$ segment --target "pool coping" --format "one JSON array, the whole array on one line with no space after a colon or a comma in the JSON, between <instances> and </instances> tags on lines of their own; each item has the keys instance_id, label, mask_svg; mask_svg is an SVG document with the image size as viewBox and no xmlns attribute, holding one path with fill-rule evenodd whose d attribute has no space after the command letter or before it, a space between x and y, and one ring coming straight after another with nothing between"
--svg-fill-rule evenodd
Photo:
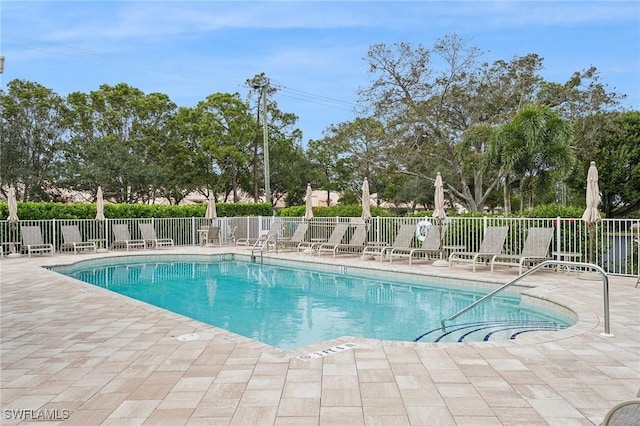
<instances>
[{"instance_id":1,"label":"pool coping","mask_svg":"<svg viewBox=\"0 0 640 426\"><path fill-rule=\"evenodd\" d=\"M578 312L570 307L572 299L553 298L554 287L540 288L530 283L523 282L513 286L511 290L521 294L522 300L532 305L537 305L573 318L575 323L567 328L551 331L538 331L522 335L513 340L482 342L464 342L462 343L483 345L515 342L525 345L552 342L582 334L599 326L598 316L593 312ZM120 294L61 274L82 284L144 304L148 308L155 309L201 323L204 327L210 327L228 334L227 339L236 342L246 340L246 342L255 346L261 346L273 354L294 358L300 355L321 351L334 346L356 341L361 347L370 344L392 344L397 345L412 344L439 344L439 342L414 342L367 338L356 336L341 336L288 350L280 348L180 314L161 307ZM71 266L94 261L99 262L108 257L112 259L143 258L153 260L163 256L177 256L224 260L228 257L251 261L251 254L240 251L218 251L214 253L182 254L163 250L156 250L152 252L126 252L112 251L110 256L104 256L98 259L74 259L62 264L43 264L42 267L46 269L63 266ZM286 259L267 252L264 257L270 264L287 266L287 262L294 262L301 265L313 266L322 271L330 270L334 273L343 273L344 263L328 264L327 260L340 262L341 257L333 258L322 256L306 256L295 259ZM412 280L418 281L420 276L426 276L415 271L392 271L385 269L384 262L367 262L363 265L346 265L349 270L356 270L356 274L367 272L374 278L377 274L390 273ZM504 284L497 278L483 276L483 280L464 278L465 287L493 290ZM439 284L445 285L450 284L459 285L460 279L441 274L426 275L437 279ZM442 342L441 344L459 344L455 342Z\"/></svg>"}]
</instances>

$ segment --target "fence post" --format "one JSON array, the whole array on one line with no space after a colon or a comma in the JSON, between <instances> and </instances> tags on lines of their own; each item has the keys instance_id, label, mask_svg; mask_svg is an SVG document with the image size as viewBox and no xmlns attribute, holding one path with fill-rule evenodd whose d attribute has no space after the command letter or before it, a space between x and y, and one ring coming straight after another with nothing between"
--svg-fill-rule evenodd
<instances>
[{"instance_id":1,"label":"fence post","mask_svg":"<svg viewBox=\"0 0 640 426\"><path fill-rule=\"evenodd\" d=\"M561 219L558 215L556 218L557 227L556 228L556 240L555 251L558 252L562 251L561 246ZM560 258L556 257L556 260Z\"/></svg>"},{"instance_id":2,"label":"fence post","mask_svg":"<svg viewBox=\"0 0 640 426\"><path fill-rule=\"evenodd\" d=\"M52 230L51 234L52 238L52 243L54 246L54 252L56 252L58 251L56 247L58 244L58 242L56 236L56 220L54 217L52 220Z\"/></svg>"},{"instance_id":3,"label":"fence post","mask_svg":"<svg viewBox=\"0 0 640 426\"><path fill-rule=\"evenodd\" d=\"M196 245L196 240L195 231L196 233L195 217L192 216L191 219L191 233L192 245Z\"/></svg>"},{"instance_id":4,"label":"fence post","mask_svg":"<svg viewBox=\"0 0 640 426\"><path fill-rule=\"evenodd\" d=\"M381 241L380 232L380 218L379 216L375 216L377 217L373 218L375 222L375 235L374 239L376 242Z\"/></svg>"}]
</instances>

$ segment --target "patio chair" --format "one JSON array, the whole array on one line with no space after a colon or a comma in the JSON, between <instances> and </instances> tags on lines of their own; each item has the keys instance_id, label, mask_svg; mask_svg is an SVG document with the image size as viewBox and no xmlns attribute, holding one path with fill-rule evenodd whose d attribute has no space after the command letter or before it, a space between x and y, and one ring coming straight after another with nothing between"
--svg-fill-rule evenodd
<instances>
[{"instance_id":1,"label":"patio chair","mask_svg":"<svg viewBox=\"0 0 640 426\"><path fill-rule=\"evenodd\" d=\"M440 255L442 252L441 242L447 230L447 226L437 227L439 226L431 226L428 230L420 247L410 248L412 247L395 247L390 250L388 254L390 262L392 262L394 258L408 258L411 266L414 256L423 255L426 259L430 259L432 255Z\"/></svg>"},{"instance_id":2,"label":"patio chair","mask_svg":"<svg viewBox=\"0 0 640 426\"><path fill-rule=\"evenodd\" d=\"M289 249L297 248L299 244L305 241L305 237L309 227L309 225L306 221L298 224L292 236L288 239L279 239L278 244L281 248L286 249L291 248Z\"/></svg>"},{"instance_id":3,"label":"patio chair","mask_svg":"<svg viewBox=\"0 0 640 426\"><path fill-rule=\"evenodd\" d=\"M452 252L449 257L449 265L450 269L453 263L471 263L473 271L475 272L476 265L480 263L489 263L494 255L501 254L505 242L508 230L508 226L499 227L495 226L491 226L486 229L484 237L477 252L466 252L462 251Z\"/></svg>"},{"instance_id":4,"label":"patio chair","mask_svg":"<svg viewBox=\"0 0 640 426\"><path fill-rule=\"evenodd\" d=\"M263 232L256 238L247 237L243 238L237 238L235 242L236 247L241 245L243 246L255 248L263 245L268 241L275 242L280 232L282 225L282 221L276 220L270 226L269 230Z\"/></svg>"},{"instance_id":5,"label":"patio chair","mask_svg":"<svg viewBox=\"0 0 640 426\"><path fill-rule=\"evenodd\" d=\"M390 246L386 243L379 243L368 245L365 247L362 253L363 258L379 256L379 260L382 261L389 252L394 249L409 249L415 234L415 225L411 224L402 224L394 238L393 242Z\"/></svg>"},{"instance_id":6,"label":"patio chair","mask_svg":"<svg viewBox=\"0 0 640 426\"><path fill-rule=\"evenodd\" d=\"M611 408L606 414L600 426L619 426L636 425L640 424L640 390L636 396L636 397L622 402Z\"/></svg>"},{"instance_id":7,"label":"patio chair","mask_svg":"<svg viewBox=\"0 0 640 426\"><path fill-rule=\"evenodd\" d=\"M238 227L238 226L233 225L230 229L230 231L228 227L227 232L227 234L223 242L226 244L227 242L231 242L232 246L236 244L236 235Z\"/></svg>"},{"instance_id":8,"label":"patio chair","mask_svg":"<svg viewBox=\"0 0 640 426\"><path fill-rule=\"evenodd\" d=\"M522 275L523 266L536 264L551 258L549 255L549 250L553 234L553 228L534 227L536 228L530 228L524 243L521 253L517 255L499 254L494 255L491 260L491 271L493 274L495 265L519 266L519 275Z\"/></svg>"},{"instance_id":9,"label":"patio chair","mask_svg":"<svg viewBox=\"0 0 640 426\"><path fill-rule=\"evenodd\" d=\"M153 224L149 223L140 223L139 228L141 232L142 238L146 244L153 248L158 249L161 247L173 247L174 243L173 239L169 238L158 238Z\"/></svg>"},{"instance_id":10,"label":"patio chair","mask_svg":"<svg viewBox=\"0 0 640 426\"><path fill-rule=\"evenodd\" d=\"M320 245L324 244L331 245L335 245L341 243L349 227L349 224L343 223L338 223L334 228L329 237L327 241L316 241L312 240L308 242L306 241L300 243L297 247L297 251L311 252L316 253Z\"/></svg>"},{"instance_id":11,"label":"patio chair","mask_svg":"<svg viewBox=\"0 0 640 426\"><path fill-rule=\"evenodd\" d=\"M80 251L90 251L96 254L97 250L97 245L95 241L83 241L80 231L77 225L66 225L61 227L64 242L62 244L60 248L61 251L70 247L73 251L75 255Z\"/></svg>"},{"instance_id":12,"label":"patio chair","mask_svg":"<svg viewBox=\"0 0 640 426\"><path fill-rule=\"evenodd\" d=\"M333 258L338 254L353 254L362 252L364 250L367 237L367 226L365 223L356 225L355 229L348 243L344 243L340 242L336 243L321 243L317 248L317 254L321 254L324 252L328 252L333 253Z\"/></svg>"},{"instance_id":13,"label":"patio chair","mask_svg":"<svg viewBox=\"0 0 640 426\"><path fill-rule=\"evenodd\" d=\"M128 225L124 224L116 224L112 226L114 236L114 240L111 246L112 250L113 249L120 246L124 246L128 252L130 248L146 248L146 242L142 239L132 239L129 230Z\"/></svg>"},{"instance_id":14,"label":"patio chair","mask_svg":"<svg viewBox=\"0 0 640 426\"><path fill-rule=\"evenodd\" d=\"M277 254L278 246L278 240L280 231L282 224L281 222L274 222L269 230L261 234L251 247L252 249L252 255L255 250L262 251L269 251L269 249L274 248Z\"/></svg>"},{"instance_id":15,"label":"patio chair","mask_svg":"<svg viewBox=\"0 0 640 426\"><path fill-rule=\"evenodd\" d=\"M206 231L206 234L201 244L206 246L210 245L221 245L220 234L221 231L219 226L209 226Z\"/></svg>"},{"instance_id":16,"label":"patio chair","mask_svg":"<svg viewBox=\"0 0 640 426\"><path fill-rule=\"evenodd\" d=\"M44 243L40 226L20 226L22 239L21 248L22 251L27 251L29 258L32 253L42 253L40 254L48 253L52 255L54 254L54 248L52 244Z\"/></svg>"}]
</instances>

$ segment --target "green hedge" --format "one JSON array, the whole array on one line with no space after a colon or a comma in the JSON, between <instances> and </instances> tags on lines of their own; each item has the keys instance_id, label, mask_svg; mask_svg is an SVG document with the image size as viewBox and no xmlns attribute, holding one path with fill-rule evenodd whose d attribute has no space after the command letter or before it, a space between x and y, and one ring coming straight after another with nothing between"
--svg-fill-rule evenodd
<instances>
[{"instance_id":1,"label":"green hedge","mask_svg":"<svg viewBox=\"0 0 640 426\"><path fill-rule=\"evenodd\" d=\"M337 205L339 206L319 207L314 207L313 209L314 217L361 217L362 213L362 209L361 205ZM278 211L278 216L285 217L304 217L306 206L295 206L293 207L285 208ZM379 216L384 217L392 217L395 216L386 209L378 207L371 207L370 211L373 217Z\"/></svg>"},{"instance_id":2,"label":"green hedge","mask_svg":"<svg viewBox=\"0 0 640 426\"><path fill-rule=\"evenodd\" d=\"M534 218L553 218L557 217L566 218L581 218L586 207L570 206L565 206L558 204L545 204L543 205L539 205L528 211L523 212L518 216Z\"/></svg>"},{"instance_id":3,"label":"green hedge","mask_svg":"<svg viewBox=\"0 0 640 426\"><path fill-rule=\"evenodd\" d=\"M172 205L116 204L105 204L105 217L110 218L152 218L203 217L206 209L206 204L178 206ZM73 204L42 202L18 202L18 215L21 220L74 219L94 219L96 214L96 204L77 203ZM269 216L274 214L272 207L269 203L217 203L216 208L219 217ZM585 207L569 206L564 206L557 204L538 205L532 210L512 215L520 217L545 218L561 217L566 218L580 218ZM314 217L360 217L362 212L361 205L341 205L326 207L313 207ZM295 206L282 209L277 212L278 216L285 217L304 217L305 206ZM391 211L378 207L371 207L372 216L389 217L398 216ZM5 219L8 215L7 203L0 201L0 219ZM460 217L485 216L485 213L469 213L461 215L456 214L452 211L448 211L447 215ZM410 213L405 216L412 217L430 217L432 212L427 211L414 214Z\"/></svg>"},{"instance_id":4,"label":"green hedge","mask_svg":"<svg viewBox=\"0 0 640 426\"><path fill-rule=\"evenodd\" d=\"M169 205L119 204L105 204L104 210L106 218L152 218L204 217L206 209L206 204L179 206ZM22 220L75 219L94 219L96 215L96 204L79 203L73 204L42 202L18 202L18 217ZM273 209L269 203L239 204L216 203L216 210L219 217L269 216L273 215ZM8 207L6 202L0 202L0 218L5 219L8 215Z\"/></svg>"}]
</instances>

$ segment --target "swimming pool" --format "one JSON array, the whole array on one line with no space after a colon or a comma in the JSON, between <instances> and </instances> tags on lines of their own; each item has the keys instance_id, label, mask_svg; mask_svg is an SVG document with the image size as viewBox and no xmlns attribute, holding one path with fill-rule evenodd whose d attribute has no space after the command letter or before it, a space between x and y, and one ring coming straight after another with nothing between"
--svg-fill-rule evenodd
<instances>
[{"instance_id":1,"label":"swimming pool","mask_svg":"<svg viewBox=\"0 0 640 426\"><path fill-rule=\"evenodd\" d=\"M573 324L572 319L555 311L523 303L520 294L516 292L496 296L460 317L443 333L440 327L440 320L451 315L491 290L423 282L427 277L421 276L414 279L398 278L386 273L360 271L353 273L345 267L333 270L296 262L257 263L227 255L208 256L156 255L152 256L128 256L84 261L71 265L51 267L54 271L282 349L288 350L344 336L353 336L383 340L433 342L503 340L516 338L520 334L540 330L558 330Z\"/></svg>"}]
</instances>

